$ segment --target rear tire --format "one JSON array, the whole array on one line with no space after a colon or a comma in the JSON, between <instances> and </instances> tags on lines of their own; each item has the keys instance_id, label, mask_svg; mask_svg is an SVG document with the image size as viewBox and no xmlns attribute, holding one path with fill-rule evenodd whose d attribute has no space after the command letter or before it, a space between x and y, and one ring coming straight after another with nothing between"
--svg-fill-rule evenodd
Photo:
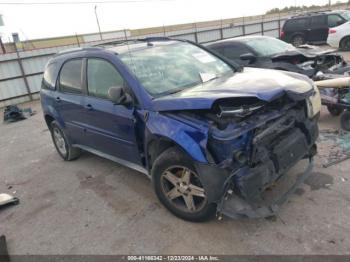
<instances>
[{"instance_id":1,"label":"rear tire","mask_svg":"<svg viewBox=\"0 0 350 262\"><path fill-rule=\"evenodd\" d=\"M50 125L50 130L53 142L57 151L62 158L66 161L70 161L76 159L80 156L81 152L82 151L78 148L73 147L70 143L66 135L57 122L58 121L52 121Z\"/></svg>"},{"instance_id":2,"label":"rear tire","mask_svg":"<svg viewBox=\"0 0 350 262\"><path fill-rule=\"evenodd\" d=\"M300 47L298 46L305 44L305 37L302 35L297 35L293 36L293 37L291 41L291 44L296 47Z\"/></svg>"},{"instance_id":3,"label":"rear tire","mask_svg":"<svg viewBox=\"0 0 350 262\"><path fill-rule=\"evenodd\" d=\"M348 36L343 39L341 41L339 46L342 51L349 51L350 49L350 36Z\"/></svg>"},{"instance_id":4,"label":"rear tire","mask_svg":"<svg viewBox=\"0 0 350 262\"><path fill-rule=\"evenodd\" d=\"M344 110L343 108L338 107L334 105L327 105L327 108L329 112L332 116L338 116L342 114Z\"/></svg>"},{"instance_id":5,"label":"rear tire","mask_svg":"<svg viewBox=\"0 0 350 262\"><path fill-rule=\"evenodd\" d=\"M341 128L347 131L350 131L350 111L348 111L344 112L341 116L340 121L341 124Z\"/></svg>"},{"instance_id":6,"label":"rear tire","mask_svg":"<svg viewBox=\"0 0 350 262\"><path fill-rule=\"evenodd\" d=\"M216 212L216 204L212 203L208 203L205 191L200 180L200 176L196 171L192 160L176 147L172 147L164 151L155 161L151 173L155 192L161 203L172 213L176 216L187 221L200 222L208 220L214 216Z\"/></svg>"}]
</instances>

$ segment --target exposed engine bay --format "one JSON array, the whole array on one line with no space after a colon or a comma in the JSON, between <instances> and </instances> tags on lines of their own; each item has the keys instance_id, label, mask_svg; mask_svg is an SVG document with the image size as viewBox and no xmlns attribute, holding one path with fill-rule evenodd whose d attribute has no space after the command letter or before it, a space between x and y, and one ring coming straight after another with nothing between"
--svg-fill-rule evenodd
<instances>
[{"instance_id":1,"label":"exposed engine bay","mask_svg":"<svg viewBox=\"0 0 350 262\"><path fill-rule=\"evenodd\" d=\"M232 217L246 216L255 217L272 215L276 209L264 207L263 212L255 206L262 200L264 191L287 173L289 169L302 159L311 159L316 153L316 147L315 142L318 136L318 128L317 124L318 112L313 113L310 109L306 99L294 101L287 96L283 96L270 102L265 102L255 98L243 98L218 100L211 110L185 111L177 113L179 117L200 125L206 125L209 131L207 145L207 154L210 161L210 166L198 164L197 168L200 172L207 187L209 201L217 202L219 207L218 211ZM237 106L238 100L242 106ZM238 200L239 205L235 206ZM215 171L215 176L211 174ZM231 199L234 203L232 207Z\"/></svg>"},{"instance_id":2,"label":"exposed engine bay","mask_svg":"<svg viewBox=\"0 0 350 262\"><path fill-rule=\"evenodd\" d=\"M276 55L271 58L274 64L275 68L279 68L285 70L296 71L292 68L288 68L288 64L293 67L294 66L303 71L299 72L305 74L311 78L315 79L318 73L331 74L348 74L350 71L350 67L341 55L338 54L331 50L320 51L319 48L307 45L298 47L298 52L289 51Z\"/></svg>"}]
</instances>

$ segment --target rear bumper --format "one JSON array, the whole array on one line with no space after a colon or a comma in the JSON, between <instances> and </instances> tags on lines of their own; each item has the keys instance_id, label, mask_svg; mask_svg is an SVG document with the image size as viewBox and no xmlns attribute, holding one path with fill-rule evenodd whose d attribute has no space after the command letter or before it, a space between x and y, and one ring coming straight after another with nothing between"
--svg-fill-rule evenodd
<instances>
[{"instance_id":1,"label":"rear bumper","mask_svg":"<svg viewBox=\"0 0 350 262\"><path fill-rule=\"evenodd\" d=\"M339 48L339 41L340 41L338 37L328 37L327 42L327 44L334 48Z\"/></svg>"}]
</instances>

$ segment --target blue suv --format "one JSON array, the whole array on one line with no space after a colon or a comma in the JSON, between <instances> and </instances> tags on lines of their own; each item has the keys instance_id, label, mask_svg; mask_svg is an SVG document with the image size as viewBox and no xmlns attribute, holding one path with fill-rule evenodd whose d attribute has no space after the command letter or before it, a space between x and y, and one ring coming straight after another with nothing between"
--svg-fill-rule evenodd
<instances>
[{"instance_id":1,"label":"blue suv","mask_svg":"<svg viewBox=\"0 0 350 262\"><path fill-rule=\"evenodd\" d=\"M47 64L42 82L41 99L44 116L51 133L54 144L60 156L67 161L78 158L82 151L88 151L134 169L145 174L151 178L157 196L167 209L180 218L192 221L203 221L218 213L233 217L264 217L272 215L311 171L312 159L316 152L315 141L318 135L317 121L320 109L320 99L318 90L308 78L298 74L280 71L239 67L212 51L188 41L159 38L137 40L107 43L101 46L70 50L55 55ZM288 189L266 202L265 193L286 175L287 171L303 159L308 163L304 172Z\"/></svg>"}]
</instances>

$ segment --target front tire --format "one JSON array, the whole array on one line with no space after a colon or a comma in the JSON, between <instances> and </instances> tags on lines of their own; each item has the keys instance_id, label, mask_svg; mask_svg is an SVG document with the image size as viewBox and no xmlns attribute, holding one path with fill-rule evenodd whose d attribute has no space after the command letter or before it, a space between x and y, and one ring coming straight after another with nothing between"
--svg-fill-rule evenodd
<instances>
[{"instance_id":1,"label":"front tire","mask_svg":"<svg viewBox=\"0 0 350 262\"><path fill-rule=\"evenodd\" d=\"M350 111L347 111L343 113L340 120L341 125L342 129L347 130L345 131L350 131Z\"/></svg>"},{"instance_id":2,"label":"front tire","mask_svg":"<svg viewBox=\"0 0 350 262\"><path fill-rule=\"evenodd\" d=\"M157 196L162 204L171 212L176 216L187 221L200 222L208 220L214 216L216 212L216 205L208 202L205 190L201 182L200 176L196 171L192 160L176 147L172 147L163 152L155 161L151 172L155 191Z\"/></svg>"},{"instance_id":3,"label":"front tire","mask_svg":"<svg viewBox=\"0 0 350 262\"><path fill-rule=\"evenodd\" d=\"M76 159L80 156L81 152L82 151L78 148L73 147L69 142L69 141L66 135L57 122L58 121L53 121L50 125L50 130L53 142L57 151L62 158L66 161L70 161Z\"/></svg>"}]
</instances>

